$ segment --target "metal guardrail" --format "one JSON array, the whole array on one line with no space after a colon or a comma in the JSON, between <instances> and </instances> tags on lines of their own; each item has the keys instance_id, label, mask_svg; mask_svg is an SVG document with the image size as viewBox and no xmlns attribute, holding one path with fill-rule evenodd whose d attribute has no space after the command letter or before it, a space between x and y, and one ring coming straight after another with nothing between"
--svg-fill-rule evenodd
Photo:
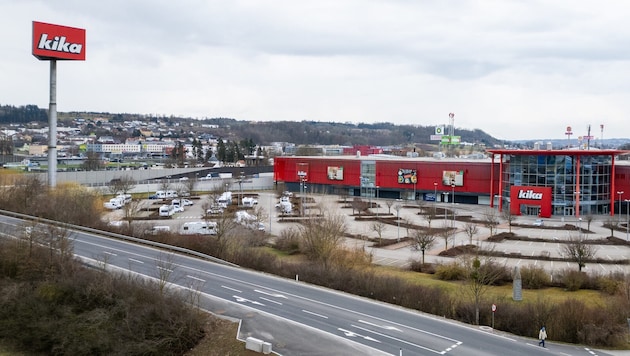
<instances>
[{"instance_id":1,"label":"metal guardrail","mask_svg":"<svg viewBox=\"0 0 630 356\"><path fill-rule=\"evenodd\" d=\"M240 266L224 260L192 250L176 246L169 245L149 240L141 239L129 236L82 226L61 222L10 211L0 210L0 214L24 220L41 222L47 224L78 231L86 232L98 235L114 238L131 242L138 244L148 245L154 247L168 250L205 259L213 262L235 267L240 267Z\"/></svg>"}]
</instances>

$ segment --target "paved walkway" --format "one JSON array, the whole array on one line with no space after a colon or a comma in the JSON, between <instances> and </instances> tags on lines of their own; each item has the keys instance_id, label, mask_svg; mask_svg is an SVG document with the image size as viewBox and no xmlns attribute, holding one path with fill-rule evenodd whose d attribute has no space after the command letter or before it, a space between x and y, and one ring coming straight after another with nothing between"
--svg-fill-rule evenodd
<instances>
[{"instance_id":1,"label":"paved walkway","mask_svg":"<svg viewBox=\"0 0 630 356\"><path fill-rule=\"evenodd\" d=\"M538 256L543 250L551 256L562 256L562 242L579 232L560 229L565 224L579 225L586 231L587 221L578 221L572 217L564 219L560 218L544 219L545 227L557 226L558 229L545 229L532 226L536 217L518 217L512 222L521 226L512 226L511 231L517 234L534 238L542 238L557 242L505 241L501 243L493 243L485 241L490 235L489 229L479 225L478 232L473 238L473 243L481 244L485 248L491 248L517 257L511 258L497 258L497 262L510 266L535 266L543 268L551 273L568 268L577 268L576 263L547 261L522 258L517 256ZM350 247L363 248L372 254L376 264L404 267L408 266L411 260L421 260L421 252L412 250L408 243L393 244L385 248L373 248L366 241L357 239L346 239L346 245ZM361 235L376 239L378 235L371 227L373 221L357 221L352 214L352 208L343 208L337 195L314 195L314 200L329 212L336 212L345 216L348 232L354 235ZM408 221L416 225L429 226L423 215L418 215L419 208L415 201L397 201L389 208L385 199L371 199L380 207L371 209L374 215L394 217L398 214L401 221ZM490 207L486 206L443 203L421 202L422 207L430 207L433 203L438 207L456 211L456 216L467 215L481 221ZM464 245L470 243L470 238L464 231L465 222L453 220L449 212L447 218L440 216L430 222L432 227L439 227L445 224L455 226L458 230L449 242L449 246ZM630 255L630 245L621 246L597 245L596 257L612 260L628 259ZM588 239L600 239L610 236L610 230L601 226L609 216L598 216L590 224L590 233L584 233ZM425 252L425 261L429 263L450 263L452 258L436 256L445 248L444 240L437 236L432 250ZM598 264L587 264L585 271L606 274L613 272L630 273L630 265ZM407 228L386 224L382 234L383 239L395 240L407 236ZM277 222L277 212L272 208L271 220L272 224L271 230L273 234L280 234L281 230L294 224ZM263 207L270 203L269 198L276 199L271 193L261 193L259 206ZM506 232L511 229L504 221L495 232ZM614 235L619 238L626 239L626 234L615 230ZM397 212L395 207L398 203L402 206Z\"/></svg>"}]
</instances>

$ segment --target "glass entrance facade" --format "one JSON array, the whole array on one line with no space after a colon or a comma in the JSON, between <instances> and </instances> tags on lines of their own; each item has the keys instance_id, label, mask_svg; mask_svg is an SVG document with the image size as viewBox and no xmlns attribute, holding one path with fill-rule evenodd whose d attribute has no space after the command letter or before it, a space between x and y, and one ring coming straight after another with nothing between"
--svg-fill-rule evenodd
<instances>
[{"instance_id":1,"label":"glass entrance facade","mask_svg":"<svg viewBox=\"0 0 630 356\"><path fill-rule=\"evenodd\" d=\"M510 186L521 186L552 187L552 214L560 216L575 215L575 208L579 205L580 215L597 214L609 214L610 200L611 194L610 189L611 185L612 159L610 155L586 155L582 156L564 155L504 155L504 170L502 176L502 195L506 201L510 202ZM535 215L537 209L529 209L523 207L522 215ZM579 189L576 189L576 178L579 173ZM579 198L579 204L575 203Z\"/></svg>"}]
</instances>

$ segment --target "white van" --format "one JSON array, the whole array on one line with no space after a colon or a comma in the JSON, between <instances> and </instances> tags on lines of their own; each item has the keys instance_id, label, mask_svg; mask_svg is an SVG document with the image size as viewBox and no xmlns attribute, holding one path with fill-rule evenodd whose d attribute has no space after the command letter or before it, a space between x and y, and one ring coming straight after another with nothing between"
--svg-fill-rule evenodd
<instances>
[{"instance_id":1,"label":"white van","mask_svg":"<svg viewBox=\"0 0 630 356\"><path fill-rule=\"evenodd\" d=\"M123 207L124 203L124 201L119 198L113 198L106 202L104 204L104 208L112 210L119 209L120 209Z\"/></svg>"},{"instance_id":2,"label":"white van","mask_svg":"<svg viewBox=\"0 0 630 356\"><path fill-rule=\"evenodd\" d=\"M131 202L132 200L132 196L129 194L121 194L117 196L115 197L123 202L123 205Z\"/></svg>"},{"instance_id":3,"label":"white van","mask_svg":"<svg viewBox=\"0 0 630 356\"><path fill-rule=\"evenodd\" d=\"M175 207L172 205L165 205L167 204L163 205L159 208L159 216L162 217L169 217L175 214Z\"/></svg>"},{"instance_id":4,"label":"white van","mask_svg":"<svg viewBox=\"0 0 630 356\"><path fill-rule=\"evenodd\" d=\"M197 222L187 222L182 225L181 230L181 234L188 235L198 234L201 235L217 235L217 222L207 222L199 221Z\"/></svg>"}]
</instances>

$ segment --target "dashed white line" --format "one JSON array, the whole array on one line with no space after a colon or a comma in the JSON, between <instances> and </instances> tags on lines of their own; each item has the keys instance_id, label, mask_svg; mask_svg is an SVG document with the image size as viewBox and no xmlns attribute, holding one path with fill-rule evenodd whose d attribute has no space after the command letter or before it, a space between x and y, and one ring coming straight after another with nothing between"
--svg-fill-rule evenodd
<instances>
[{"instance_id":1,"label":"dashed white line","mask_svg":"<svg viewBox=\"0 0 630 356\"><path fill-rule=\"evenodd\" d=\"M242 291L237 289L232 288L227 286L221 285L221 287L226 289L234 291L240 293L242 293Z\"/></svg>"},{"instance_id":2,"label":"dashed white line","mask_svg":"<svg viewBox=\"0 0 630 356\"><path fill-rule=\"evenodd\" d=\"M127 260L134 262L142 264L144 264L144 262L136 259L130 258Z\"/></svg>"},{"instance_id":3,"label":"dashed white line","mask_svg":"<svg viewBox=\"0 0 630 356\"><path fill-rule=\"evenodd\" d=\"M206 280L193 276L189 275L187 275L187 277L201 282L206 282Z\"/></svg>"},{"instance_id":4,"label":"dashed white line","mask_svg":"<svg viewBox=\"0 0 630 356\"><path fill-rule=\"evenodd\" d=\"M322 318L327 319L329 318L327 316L312 312L311 312L307 310L302 310L302 312L312 315Z\"/></svg>"}]
</instances>

